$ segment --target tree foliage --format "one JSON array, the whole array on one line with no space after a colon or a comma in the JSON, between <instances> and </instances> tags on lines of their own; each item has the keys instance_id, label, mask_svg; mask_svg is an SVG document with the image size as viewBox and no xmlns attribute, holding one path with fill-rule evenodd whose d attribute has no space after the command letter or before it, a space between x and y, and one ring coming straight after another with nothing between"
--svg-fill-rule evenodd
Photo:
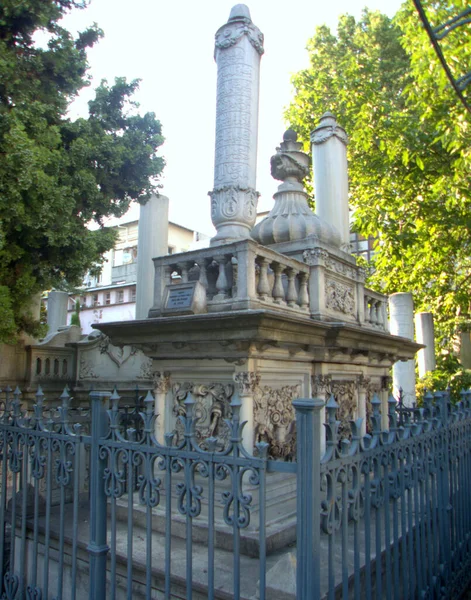
<instances>
[{"instance_id":1,"label":"tree foliage","mask_svg":"<svg viewBox=\"0 0 471 600\"><path fill-rule=\"evenodd\" d=\"M452 90L411 1L406 2L394 19L366 10L358 22L351 16L340 17L336 36L325 26L319 28L308 44L310 67L293 76L294 98L286 113L286 118L308 146L309 132L316 126L323 112L330 109L350 136L348 151L351 205L353 209L354 228L362 234L378 236L377 252L369 285L384 292L413 291L416 311L434 312L441 345L449 345L457 325L470 327L469 293L471 282L470 238L471 228L471 127L470 116ZM471 70L471 37L469 27L457 29L443 41L446 55L457 77ZM426 5L431 22L438 24L465 8L465 0L454 0L453 4L440 0Z\"/></svg>"},{"instance_id":2,"label":"tree foliage","mask_svg":"<svg viewBox=\"0 0 471 600\"><path fill-rule=\"evenodd\" d=\"M132 200L146 201L157 185L157 179L164 165L163 159L155 153L163 141L160 124L152 112L140 117L132 97L138 85L138 81L128 82L122 77L110 85L103 81L89 107L89 118L72 121L67 114L68 108L81 89L88 84L86 51L103 35L95 24L75 38L60 25L60 19L70 9L86 7L85 0L3 0L0 6L0 311L0 341L12 341L20 330L35 330L25 310L35 293L54 287L79 284L84 273L98 264L102 254L114 245L114 233L102 226L103 217L124 215ZM47 47L40 47L34 40L39 31L48 37ZM94 220L99 226L92 231L86 226Z\"/></svg>"}]
</instances>

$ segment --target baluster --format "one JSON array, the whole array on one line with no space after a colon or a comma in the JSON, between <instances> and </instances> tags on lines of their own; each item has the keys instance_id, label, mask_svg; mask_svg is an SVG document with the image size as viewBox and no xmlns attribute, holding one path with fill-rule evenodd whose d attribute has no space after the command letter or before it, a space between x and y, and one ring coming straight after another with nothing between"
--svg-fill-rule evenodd
<instances>
[{"instance_id":1,"label":"baluster","mask_svg":"<svg viewBox=\"0 0 471 600\"><path fill-rule=\"evenodd\" d=\"M257 293L261 300L266 300L267 296L270 292L270 288L268 278L268 266L269 260L263 257L258 257L258 263L260 267L259 280L257 288Z\"/></svg>"},{"instance_id":2,"label":"baluster","mask_svg":"<svg viewBox=\"0 0 471 600\"><path fill-rule=\"evenodd\" d=\"M372 325L376 324L376 311L374 299L370 298L369 320L369 321Z\"/></svg>"},{"instance_id":3,"label":"baluster","mask_svg":"<svg viewBox=\"0 0 471 600\"><path fill-rule=\"evenodd\" d=\"M199 264L200 269L199 280L200 283L204 288L206 290L208 289L207 268L207 259L202 259Z\"/></svg>"},{"instance_id":4,"label":"baluster","mask_svg":"<svg viewBox=\"0 0 471 600\"><path fill-rule=\"evenodd\" d=\"M365 322L369 322L370 315L369 308L369 297L365 295L364 300L364 314Z\"/></svg>"},{"instance_id":5,"label":"baluster","mask_svg":"<svg viewBox=\"0 0 471 600\"><path fill-rule=\"evenodd\" d=\"M177 269L176 265L169 265L164 267L164 288L166 284L167 285L170 285L172 282L172 273Z\"/></svg>"},{"instance_id":6,"label":"baluster","mask_svg":"<svg viewBox=\"0 0 471 600\"><path fill-rule=\"evenodd\" d=\"M375 310L376 318L375 322L378 326L382 325L382 302L379 300L375 302Z\"/></svg>"},{"instance_id":7,"label":"baluster","mask_svg":"<svg viewBox=\"0 0 471 600\"><path fill-rule=\"evenodd\" d=\"M303 309L307 309L309 306L308 282L308 273L302 271L299 275L299 293L298 302L299 306Z\"/></svg>"},{"instance_id":8,"label":"baluster","mask_svg":"<svg viewBox=\"0 0 471 600\"><path fill-rule=\"evenodd\" d=\"M282 275L284 270L284 266L279 263L273 263L274 277L274 283L272 293L274 299L274 303L279 304L284 304L285 294L282 279Z\"/></svg>"},{"instance_id":9,"label":"baluster","mask_svg":"<svg viewBox=\"0 0 471 600\"><path fill-rule=\"evenodd\" d=\"M180 271L181 277L181 282L183 283L187 283L188 281L188 276L189 264L186 260L185 262L178 263L178 267Z\"/></svg>"},{"instance_id":10,"label":"baluster","mask_svg":"<svg viewBox=\"0 0 471 600\"><path fill-rule=\"evenodd\" d=\"M226 270L227 256L222 257L217 259L219 267L219 274L216 283L217 294L214 298L214 300L223 300L228 297L229 283L226 274Z\"/></svg>"},{"instance_id":11,"label":"baluster","mask_svg":"<svg viewBox=\"0 0 471 600\"><path fill-rule=\"evenodd\" d=\"M296 271L292 268L287 269L288 285L286 299L289 307L295 307L297 300L298 296L295 283L296 277Z\"/></svg>"}]
</instances>

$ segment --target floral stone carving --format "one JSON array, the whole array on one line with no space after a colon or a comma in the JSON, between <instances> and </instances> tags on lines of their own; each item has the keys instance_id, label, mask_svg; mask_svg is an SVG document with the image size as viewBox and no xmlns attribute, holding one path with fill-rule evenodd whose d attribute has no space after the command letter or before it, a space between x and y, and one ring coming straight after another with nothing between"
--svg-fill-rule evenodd
<instances>
[{"instance_id":1,"label":"floral stone carving","mask_svg":"<svg viewBox=\"0 0 471 600\"><path fill-rule=\"evenodd\" d=\"M172 388L173 400L173 413L174 417L186 416L186 410L185 401L191 392L194 400L193 414L197 421L195 434L198 445L206 450L206 439L214 436L217 440L217 448L222 449L227 446L230 436L230 429L224 420L232 418L232 410L230 404L234 391L234 384L211 383L207 385L185 382L183 383L175 383ZM177 418L175 429L175 443L181 442L183 437L183 427L181 421Z\"/></svg>"},{"instance_id":2,"label":"floral stone carving","mask_svg":"<svg viewBox=\"0 0 471 600\"><path fill-rule=\"evenodd\" d=\"M355 304L353 287L347 285L335 280L327 279L326 282L326 307L346 314L355 315Z\"/></svg>"},{"instance_id":3,"label":"floral stone carving","mask_svg":"<svg viewBox=\"0 0 471 600\"><path fill-rule=\"evenodd\" d=\"M254 408L255 442L263 441L269 444L269 456L278 459L291 460L295 457L296 447L295 413L291 402L300 396L301 385L297 384L275 389L269 386L257 387L254 392Z\"/></svg>"}]
</instances>

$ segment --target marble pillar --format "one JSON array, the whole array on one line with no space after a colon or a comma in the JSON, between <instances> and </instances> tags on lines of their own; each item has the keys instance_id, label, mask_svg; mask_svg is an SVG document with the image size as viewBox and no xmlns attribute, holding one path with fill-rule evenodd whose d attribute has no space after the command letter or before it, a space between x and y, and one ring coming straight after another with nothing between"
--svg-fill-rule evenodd
<instances>
[{"instance_id":1,"label":"marble pillar","mask_svg":"<svg viewBox=\"0 0 471 600\"><path fill-rule=\"evenodd\" d=\"M240 422L245 424L242 434L242 440L244 448L249 454L253 454L254 446L254 399L253 397L255 389L259 384L260 380L260 375L252 371L241 371L234 374L233 378L236 384L241 403L240 416Z\"/></svg>"},{"instance_id":2,"label":"marble pillar","mask_svg":"<svg viewBox=\"0 0 471 600\"><path fill-rule=\"evenodd\" d=\"M391 334L403 337L413 341L414 337L414 326L413 299L411 293L394 293L389 298L390 320L390 330ZM410 407L416 402L415 387L415 360L412 359L407 361L399 361L394 364L393 369L393 394L397 398L399 394L399 390L402 388L404 404Z\"/></svg>"},{"instance_id":3,"label":"marble pillar","mask_svg":"<svg viewBox=\"0 0 471 600\"><path fill-rule=\"evenodd\" d=\"M258 197L256 182L260 58L263 53L263 35L251 20L249 9L244 4L238 4L232 8L228 22L217 31L215 43L215 58L217 65L217 91L214 189L209 194L211 198L211 218L217 232L210 244L216 244L248 238L256 218Z\"/></svg>"},{"instance_id":4,"label":"marble pillar","mask_svg":"<svg viewBox=\"0 0 471 600\"><path fill-rule=\"evenodd\" d=\"M426 312L420 312L415 315L415 321L416 341L420 344L422 344L426 347L418 351L417 355L418 369L419 377L423 377L427 372L432 371L436 368L434 341L434 325L432 313Z\"/></svg>"},{"instance_id":5,"label":"marble pillar","mask_svg":"<svg viewBox=\"0 0 471 600\"><path fill-rule=\"evenodd\" d=\"M155 270L153 258L166 255L168 251L168 211L169 199L162 195L157 196L153 195L146 204L140 206L140 213L138 231L138 250L136 300L136 319L144 319L148 317L148 313L154 302L154 276Z\"/></svg>"},{"instance_id":6,"label":"marble pillar","mask_svg":"<svg viewBox=\"0 0 471 600\"><path fill-rule=\"evenodd\" d=\"M160 444L165 444L165 434L170 431L168 410L166 410L166 400L167 394L171 388L171 377L170 372L155 371L153 374L154 393L155 403L155 413L156 417L155 424L155 437Z\"/></svg>"},{"instance_id":7,"label":"marble pillar","mask_svg":"<svg viewBox=\"0 0 471 600\"><path fill-rule=\"evenodd\" d=\"M59 327L66 326L67 324L67 318L68 300L69 296L67 292L59 291L50 291L48 295L47 304L47 318L48 332L51 333L58 331Z\"/></svg>"},{"instance_id":8,"label":"marble pillar","mask_svg":"<svg viewBox=\"0 0 471 600\"><path fill-rule=\"evenodd\" d=\"M334 116L330 112L326 112L321 118L318 126L311 134L315 197L315 211L318 216L336 229L341 234L341 248L348 250L350 243L348 195L348 173L346 148L348 141L348 137L344 129L338 125Z\"/></svg>"}]
</instances>

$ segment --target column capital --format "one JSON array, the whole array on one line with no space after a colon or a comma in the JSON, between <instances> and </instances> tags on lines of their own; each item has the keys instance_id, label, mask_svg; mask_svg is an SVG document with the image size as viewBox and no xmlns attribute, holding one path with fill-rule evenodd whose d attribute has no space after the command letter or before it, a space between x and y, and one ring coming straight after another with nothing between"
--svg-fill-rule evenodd
<instances>
[{"instance_id":1,"label":"column capital","mask_svg":"<svg viewBox=\"0 0 471 600\"><path fill-rule=\"evenodd\" d=\"M260 376L257 372L251 371L242 371L234 374L233 378L238 387L239 395L242 396L247 396L252 395L256 388L259 384L260 380Z\"/></svg>"}]
</instances>

